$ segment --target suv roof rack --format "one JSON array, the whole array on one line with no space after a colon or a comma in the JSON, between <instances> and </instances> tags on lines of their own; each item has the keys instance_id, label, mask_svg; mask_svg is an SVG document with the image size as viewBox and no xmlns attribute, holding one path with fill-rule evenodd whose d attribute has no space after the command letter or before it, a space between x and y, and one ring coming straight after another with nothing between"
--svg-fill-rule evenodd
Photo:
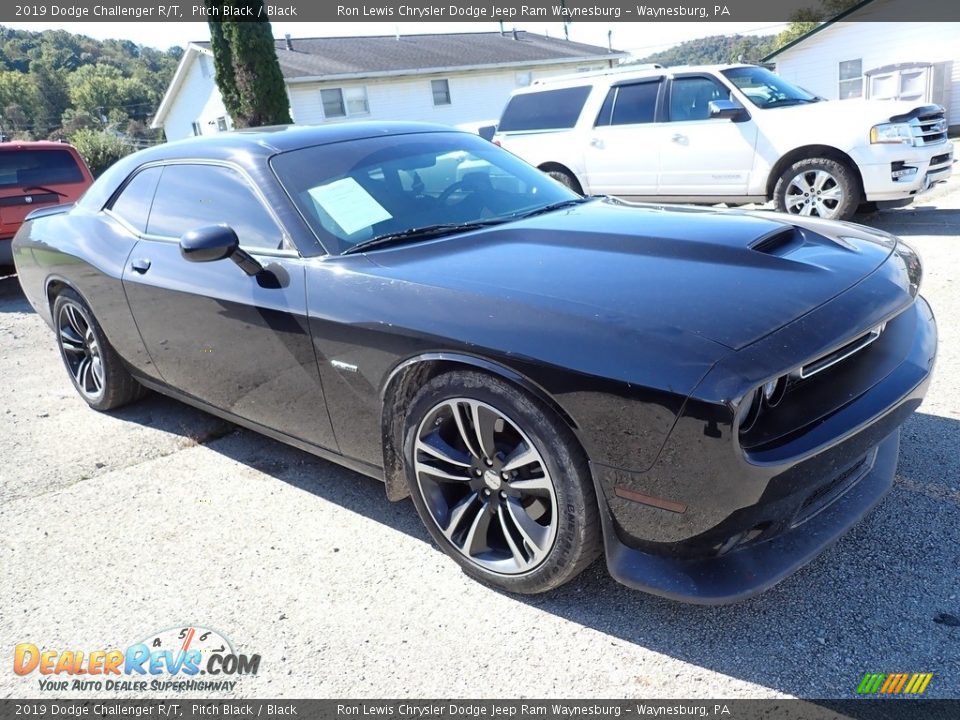
<instances>
[{"instance_id":1,"label":"suv roof rack","mask_svg":"<svg viewBox=\"0 0 960 720\"><path fill-rule=\"evenodd\" d=\"M551 84L557 82L564 82L572 80L618 74L623 73L648 71L658 69L664 69L663 65L656 63L635 63L633 64L624 64L598 70L571 73L559 76L537 79L532 82L531 86Z\"/></svg>"}]
</instances>

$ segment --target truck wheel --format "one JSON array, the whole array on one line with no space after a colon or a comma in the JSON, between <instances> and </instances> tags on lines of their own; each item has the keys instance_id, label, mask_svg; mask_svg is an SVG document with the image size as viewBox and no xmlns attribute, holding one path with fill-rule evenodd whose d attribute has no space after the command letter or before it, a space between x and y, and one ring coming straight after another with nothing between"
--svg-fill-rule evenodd
<instances>
[{"instance_id":1,"label":"truck wheel","mask_svg":"<svg viewBox=\"0 0 960 720\"><path fill-rule=\"evenodd\" d=\"M799 161L791 165L780 175L775 186L774 195L778 212L836 220L847 220L854 214L861 199L861 190L858 178L845 164L824 158L813 158Z\"/></svg>"},{"instance_id":2,"label":"truck wheel","mask_svg":"<svg viewBox=\"0 0 960 720\"><path fill-rule=\"evenodd\" d=\"M554 169L546 171L547 175L565 186L575 192L582 195L583 193L582 189L578 181L569 173L563 170Z\"/></svg>"}]
</instances>

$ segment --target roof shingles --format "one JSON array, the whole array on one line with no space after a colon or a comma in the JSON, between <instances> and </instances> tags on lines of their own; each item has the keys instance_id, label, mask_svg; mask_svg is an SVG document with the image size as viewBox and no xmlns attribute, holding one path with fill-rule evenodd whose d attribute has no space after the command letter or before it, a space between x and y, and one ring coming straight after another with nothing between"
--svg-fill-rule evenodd
<instances>
[{"instance_id":1,"label":"roof shingles","mask_svg":"<svg viewBox=\"0 0 960 720\"><path fill-rule=\"evenodd\" d=\"M275 40L277 55L284 76L287 80L331 75L368 74L372 75L402 71L414 71L441 68L447 69L512 64L517 65L588 58L613 59L624 56L621 52L587 44L573 42L526 32L506 33L483 33L431 34L391 36L304 38L291 39L293 50L288 50L285 40ZM209 50L210 42L195 43Z\"/></svg>"}]
</instances>

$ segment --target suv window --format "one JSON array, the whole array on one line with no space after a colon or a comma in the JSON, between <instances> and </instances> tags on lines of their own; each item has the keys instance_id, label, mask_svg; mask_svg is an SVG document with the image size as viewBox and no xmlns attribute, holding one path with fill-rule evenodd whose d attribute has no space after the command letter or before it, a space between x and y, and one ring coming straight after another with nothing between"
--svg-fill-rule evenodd
<instances>
[{"instance_id":1,"label":"suv window","mask_svg":"<svg viewBox=\"0 0 960 720\"><path fill-rule=\"evenodd\" d=\"M649 81L639 83L619 85L611 89L610 93L616 93L613 97L608 93L608 99L611 103L609 124L616 125L651 123L655 121L656 105L661 83L660 81ZM608 102L604 102L604 110Z\"/></svg>"},{"instance_id":2,"label":"suv window","mask_svg":"<svg viewBox=\"0 0 960 720\"><path fill-rule=\"evenodd\" d=\"M225 223L234 229L242 246L250 248L278 249L282 241L282 233L259 199L239 173L228 168L218 166L182 164L164 166L147 225L149 234L171 237L179 237L189 230L204 226Z\"/></svg>"},{"instance_id":3,"label":"suv window","mask_svg":"<svg viewBox=\"0 0 960 720\"><path fill-rule=\"evenodd\" d=\"M127 184L112 204L111 211L141 233L146 232L147 222L158 181L161 174L161 167L151 167L137 173Z\"/></svg>"},{"instance_id":4,"label":"suv window","mask_svg":"<svg viewBox=\"0 0 960 720\"><path fill-rule=\"evenodd\" d=\"M670 92L669 117L672 122L701 120L710 119L708 103L713 100L730 100L730 91L717 80L707 77L682 77L672 80Z\"/></svg>"},{"instance_id":5,"label":"suv window","mask_svg":"<svg viewBox=\"0 0 960 720\"><path fill-rule=\"evenodd\" d=\"M27 188L32 186L77 183L84 183L84 177L72 154L68 150L29 150L0 152L0 188L22 187Z\"/></svg>"},{"instance_id":6,"label":"suv window","mask_svg":"<svg viewBox=\"0 0 960 720\"><path fill-rule=\"evenodd\" d=\"M498 127L501 132L548 129L566 129L574 127L591 89L589 85L567 88L519 94L512 97L505 108Z\"/></svg>"}]
</instances>

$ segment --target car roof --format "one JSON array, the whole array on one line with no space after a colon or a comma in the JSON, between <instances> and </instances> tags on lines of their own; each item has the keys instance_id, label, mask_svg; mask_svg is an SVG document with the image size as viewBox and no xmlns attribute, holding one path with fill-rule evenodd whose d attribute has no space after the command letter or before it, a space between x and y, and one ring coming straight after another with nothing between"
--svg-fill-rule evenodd
<instances>
[{"instance_id":1,"label":"car roof","mask_svg":"<svg viewBox=\"0 0 960 720\"><path fill-rule=\"evenodd\" d=\"M55 141L9 141L7 142L0 142L0 151L35 150L59 149L74 150L73 146L67 143Z\"/></svg>"},{"instance_id":2,"label":"car roof","mask_svg":"<svg viewBox=\"0 0 960 720\"><path fill-rule=\"evenodd\" d=\"M454 128L433 123L366 121L340 123L325 125L285 125L242 129L167 143L141 151L137 155L140 163L169 159L202 158L218 159L233 157L239 152L251 155L269 156L295 149L373 137L440 132L464 132Z\"/></svg>"},{"instance_id":3,"label":"car roof","mask_svg":"<svg viewBox=\"0 0 960 720\"><path fill-rule=\"evenodd\" d=\"M671 76L684 73L697 72L717 72L734 68L747 67L755 67L748 64L740 63L736 64L690 65L665 67L641 67L634 70L628 66L619 66L600 71L572 74L539 80L526 87L515 90L513 94L517 95L571 87L578 87L586 85L609 85L627 80L663 76Z\"/></svg>"}]
</instances>

